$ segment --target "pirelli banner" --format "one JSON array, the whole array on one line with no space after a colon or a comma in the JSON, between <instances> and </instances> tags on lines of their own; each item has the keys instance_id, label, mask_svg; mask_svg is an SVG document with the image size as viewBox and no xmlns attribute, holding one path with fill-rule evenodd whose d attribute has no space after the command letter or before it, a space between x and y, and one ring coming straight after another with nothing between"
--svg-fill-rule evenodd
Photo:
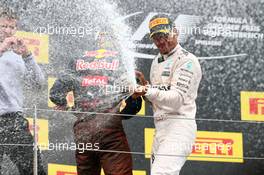
<instances>
[{"instance_id":1,"label":"pirelli banner","mask_svg":"<svg viewBox=\"0 0 264 175\"><path fill-rule=\"evenodd\" d=\"M188 158L188 160L197 161L221 162L230 162L243 163L243 140L242 133L221 132L199 131L198 131L196 140L195 142L192 146L192 153ZM145 148L146 158L150 158L151 148L153 141L154 129L149 128L145 128ZM185 145L181 145L179 146L183 146ZM173 155L173 153L170 154Z\"/></svg>"},{"instance_id":2,"label":"pirelli banner","mask_svg":"<svg viewBox=\"0 0 264 175\"><path fill-rule=\"evenodd\" d=\"M169 14L178 30L178 40L180 45L189 52L197 56L201 65L203 76L200 85L196 102L197 106L196 118L198 130L195 144L191 146L192 151L181 171L181 175L264 175L264 159L263 154L264 146L264 85L264 63L263 59L264 51L264 4L263 0L243 1L191 0L187 1L181 0L177 1L173 0L164 1L160 0L130 1L117 0L117 11L123 11L119 20L123 20L129 27L130 34L128 39L133 43L132 52L137 64L137 69L143 72L148 81L151 63L158 51L149 36L149 20L159 12ZM64 73L71 59L80 58L85 55L99 59L116 55L115 51L98 48L95 43L97 32L89 22L97 18L96 14L82 14L87 11L78 8L95 9L86 3L80 4L75 1L70 1L66 3L62 0L58 0L57 4L64 4L65 6L47 4L51 2L43 1L41 5L34 1L31 7L36 7L25 25L30 25L18 32L16 36L25 40L26 44L32 52L37 62L44 71L46 79L46 85L41 94L31 94L26 96L25 107L31 106L33 97L38 99L38 108L47 110L38 111L37 129L38 133L38 141L43 157L46 163L46 169L49 175L76 175L75 150L51 150L49 145L62 142L74 143L73 126L76 119L71 114L53 111L54 105L49 99L49 92L56 79ZM135 175L150 175L150 156L154 130L151 105L143 100L142 108L137 117L123 121L124 127L133 157L133 169ZM103 84L107 83L106 79L99 77L92 77L83 79L83 87L92 84ZM75 36L72 32L66 33L57 33L56 27L75 28ZM77 70L89 69L92 64L79 60ZM70 91L67 95L68 108L74 106L74 93ZM76 34L82 28L90 32L80 36ZM28 114L31 132L33 129L32 114ZM116 63L112 63L112 69L116 68ZM118 32L124 32L121 28ZM18 2L12 4L23 4ZM125 106L124 101L121 108Z\"/></svg>"},{"instance_id":3,"label":"pirelli banner","mask_svg":"<svg viewBox=\"0 0 264 175\"><path fill-rule=\"evenodd\" d=\"M77 171L76 166L67 165L57 164L48 164L48 175L77 175ZM137 170L133 171L133 174L136 175L146 175L146 172L144 171L135 171ZM101 171L101 175L105 175L102 169Z\"/></svg>"}]
</instances>

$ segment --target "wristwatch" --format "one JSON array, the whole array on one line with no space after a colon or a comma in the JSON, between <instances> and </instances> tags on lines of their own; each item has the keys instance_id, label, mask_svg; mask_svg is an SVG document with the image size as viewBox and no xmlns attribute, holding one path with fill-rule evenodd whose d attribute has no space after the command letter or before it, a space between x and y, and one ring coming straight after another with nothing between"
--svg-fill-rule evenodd
<instances>
[{"instance_id":1,"label":"wristwatch","mask_svg":"<svg viewBox=\"0 0 264 175\"><path fill-rule=\"evenodd\" d=\"M0 49L0 57L2 57L3 53L2 49L1 51Z\"/></svg>"},{"instance_id":2,"label":"wristwatch","mask_svg":"<svg viewBox=\"0 0 264 175\"><path fill-rule=\"evenodd\" d=\"M22 54L22 57L24 59L30 57L32 54L30 50L26 55L23 56Z\"/></svg>"}]
</instances>

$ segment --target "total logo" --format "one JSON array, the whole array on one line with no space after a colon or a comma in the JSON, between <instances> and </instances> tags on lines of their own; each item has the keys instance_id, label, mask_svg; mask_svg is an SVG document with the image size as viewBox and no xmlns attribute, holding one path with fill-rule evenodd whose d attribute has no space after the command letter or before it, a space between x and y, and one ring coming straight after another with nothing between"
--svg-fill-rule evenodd
<instances>
[{"instance_id":1,"label":"total logo","mask_svg":"<svg viewBox=\"0 0 264 175\"><path fill-rule=\"evenodd\" d=\"M76 66L76 70L78 71L83 70L96 70L100 69L107 70L117 70L119 66L119 60L115 59L111 62L108 62L104 60L102 61L98 60L90 62L86 62L82 59L78 59L80 60L77 60Z\"/></svg>"},{"instance_id":2,"label":"total logo","mask_svg":"<svg viewBox=\"0 0 264 175\"><path fill-rule=\"evenodd\" d=\"M106 76L88 76L83 78L81 86L83 87L94 86L103 86L108 84L108 77Z\"/></svg>"}]
</instances>

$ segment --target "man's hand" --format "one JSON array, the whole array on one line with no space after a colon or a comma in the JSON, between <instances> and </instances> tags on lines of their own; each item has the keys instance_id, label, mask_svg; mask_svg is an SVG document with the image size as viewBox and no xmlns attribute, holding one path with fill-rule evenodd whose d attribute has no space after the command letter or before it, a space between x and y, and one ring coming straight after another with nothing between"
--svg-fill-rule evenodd
<instances>
[{"instance_id":1,"label":"man's hand","mask_svg":"<svg viewBox=\"0 0 264 175\"><path fill-rule=\"evenodd\" d=\"M138 86L135 90L134 88L134 93L132 94L132 98L134 98L134 99L138 97L143 96L147 93L148 86L147 85L145 86Z\"/></svg>"},{"instance_id":2,"label":"man's hand","mask_svg":"<svg viewBox=\"0 0 264 175\"><path fill-rule=\"evenodd\" d=\"M1 53L5 52L10 49L13 49L11 48L15 45L17 45L17 38L15 37L9 37L5 39L0 45L0 51Z\"/></svg>"},{"instance_id":3,"label":"man's hand","mask_svg":"<svg viewBox=\"0 0 264 175\"><path fill-rule=\"evenodd\" d=\"M22 39L17 39L17 44L13 47L13 51L17 54L22 56L22 58L26 58L29 54L30 55L31 52L30 52Z\"/></svg>"},{"instance_id":4,"label":"man's hand","mask_svg":"<svg viewBox=\"0 0 264 175\"><path fill-rule=\"evenodd\" d=\"M135 74L138 79L139 79L140 83L141 84L134 89L133 90L132 98L135 99L141 96L144 96L145 95L147 91L147 87L149 84L149 83L145 78L143 73L139 71L135 70Z\"/></svg>"},{"instance_id":5,"label":"man's hand","mask_svg":"<svg viewBox=\"0 0 264 175\"><path fill-rule=\"evenodd\" d=\"M136 77L139 79L140 83L140 84L144 86L149 84L150 83L146 80L145 79L144 74L142 72L135 70Z\"/></svg>"},{"instance_id":6,"label":"man's hand","mask_svg":"<svg viewBox=\"0 0 264 175\"><path fill-rule=\"evenodd\" d=\"M30 53L30 52L22 39L19 39L15 37L8 37L10 38L6 38L0 46L0 52L2 53L10 49L14 51L16 54L20 55L24 58L28 56Z\"/></svg>"}]
</instances>

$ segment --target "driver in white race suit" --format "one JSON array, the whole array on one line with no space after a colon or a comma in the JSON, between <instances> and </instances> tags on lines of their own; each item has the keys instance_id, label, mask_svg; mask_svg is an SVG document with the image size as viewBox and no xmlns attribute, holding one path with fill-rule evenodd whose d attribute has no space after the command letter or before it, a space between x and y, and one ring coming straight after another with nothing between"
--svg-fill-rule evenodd
<instances>
[{"instance_id":1,"label":"driver in white race suit","mask_svg":"<svg viewBox=\"0 0 264 175\"><path fill-rule=\"evenodd\" d=\"M151 85L140 86L136 89L135 94L145 96L152 104L154 113L155 133L152 150L151 167L151 175L179 175L181 169L192 150L192 146L195 141L197 129L195 118L196 112L196 105L195 101L199 85L202 75L201 68L197 57L185 50L180 46L177 40L178 33L171 20L167 15L159 14L152 18L149 23L150 33L150 37L159 50L159 53L152 63L150 74ZM144 79L144 75L141 72L141 79Z\"/></svg>"}]
</instances>

